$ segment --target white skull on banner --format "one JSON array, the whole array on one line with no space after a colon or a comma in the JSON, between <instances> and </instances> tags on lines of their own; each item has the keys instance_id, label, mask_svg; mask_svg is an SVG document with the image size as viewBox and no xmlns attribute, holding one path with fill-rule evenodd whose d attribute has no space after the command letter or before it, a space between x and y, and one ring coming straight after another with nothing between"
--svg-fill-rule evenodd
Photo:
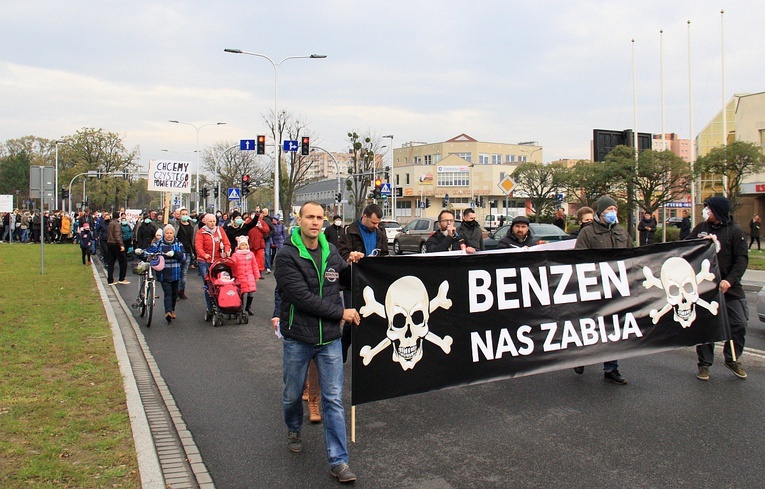
<instances>
[{"instance_id":1,"label":"white skull on banner","mask_svg":"<svg viewBox=\"0 0 765 489\"><path fill-rule=\"evenodd\" d=\"M700 298L698 290L698 285L705 280L714 281L714 275L709 271L710 263L706 258L702 263L701 270L697 275L689 262L683 258L677 257L671 257L663 263L660 274L661 280L655 278L650 268L646 266L642 269L645 277L643 285L647 290L654 286L661 289L665 292L666 303L661 310L654 309L650 311L653 324L657 324L661 317L670 310L674 310L674 320L684 328L690 327L696 318L695 306L699 305L717 316L718 304L715 300L709 303Z\"/></svg>"},{"instance_id":2,"label":"white skull on banner","mask_svg":"<svg viewBox=\"0 0 765 489\"><path fill-rule=\"evenodd\" d=\"M442 282L436 297L430 301L427 290L419 278L412 276L405 276L392 283L387 290L384 305L378 302L371 287L365 287L363 294L365 305L360 308L361 315L365 317L375 314L386 319L388 324L386 338L373 348L367 345L361 348L360 354L363 358L363 364L368 365L375 356L389 345L393 345L392 360L399 363L403 370L412 369L423 356L422 341L427 340L439 346L446 354L450 353L452 338L448 336L440 338L429 330L430 313L438 308L449 309L452 303L446 296L449 286L447 281Z\"/></svg>"}]
</instances>

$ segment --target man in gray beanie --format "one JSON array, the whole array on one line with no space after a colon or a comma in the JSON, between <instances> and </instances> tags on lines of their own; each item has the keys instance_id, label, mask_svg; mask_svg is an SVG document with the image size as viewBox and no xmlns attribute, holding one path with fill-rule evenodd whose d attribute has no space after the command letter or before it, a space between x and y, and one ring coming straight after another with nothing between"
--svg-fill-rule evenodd
<instances>
[{"instance_id":1,"label":"man in gray beanie","mask_svg":"<svg viewBox=\"0 0 765 489\"><path fill-rule=\"evenodd\" d=\"M723 353L726 366L740 379L746 379L747 375L739 360L744 348L747 322L747 306L745 293L741 283L741 279L748 266L748 251L745 231L730 219L730 201L723 197L712 197L706 200L702 215L703 221L694 228L686 239L703 238L713 239L717 244L717 255L721 278L719 289L725 296L726 310L730 324L731 340L724 343ZM697 345L698 368L697 379L708 382L710 376L710 369L713 363L714 351L714 343ZM730 351L732 342L735 351Z\"/></svg>"},{"instance_id":2,"label":"man in gray beanie","mask_svg":"<svg viewBox=\"0 0 765 489\"><path fill-rule=\"evenodd\" d=\"M575 249L600 249L629 248L633 246L632 240L624 228L618 225L617 210L617 202L608 195L601 197L596 204L592 224L582 228L577 237ZM620 375L618 368L618 362L615 360L604 363L604 380L620 385L627 384L627 380ZM576 373L581 375L584 371L584 367L574 367Z\"/></svg>"}]
</instances>

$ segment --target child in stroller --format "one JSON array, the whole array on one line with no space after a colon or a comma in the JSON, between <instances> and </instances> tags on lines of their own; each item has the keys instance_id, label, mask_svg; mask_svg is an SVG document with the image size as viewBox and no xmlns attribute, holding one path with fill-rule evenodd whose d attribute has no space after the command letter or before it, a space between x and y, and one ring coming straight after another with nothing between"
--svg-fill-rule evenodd
<instances>
[{"instance_id":1,"label":"child in stroller","mask_svg":"<svg viewBox=\"0 0 765 489\"><path fill-rule=\"evenodd\" d=\"M205 278L205 288L210 300L212 311L207 311L205 317L206 321L212 320L213 326L217 327L223 323L223 315L227 314L230 318L235 315L239 324L248 323L248 318L243 310L241 296L241 288L234 272L235 264L231 258L222 258L214 261L211 265Z\"/></svg>"}]
</instances>

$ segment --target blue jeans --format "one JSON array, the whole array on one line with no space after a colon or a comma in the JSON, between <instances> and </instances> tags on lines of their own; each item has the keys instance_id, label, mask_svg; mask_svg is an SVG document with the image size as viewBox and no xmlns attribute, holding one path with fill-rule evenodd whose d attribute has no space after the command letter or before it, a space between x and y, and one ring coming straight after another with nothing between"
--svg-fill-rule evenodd
<instances>
[{"instance_id":1,"label":"blue jeans","mask_svg":"<svg viewBox=\"0 0 765 489\"><path fill-rule=\"evenodd\" d=\"M184 262L182 263L181 274L181 278L179 283L178 290L185 291L187 279L188 270L191 263L191 254L186 252Z\"/></svg>"},{"instance_id":2,"label":"blue jeans","mask_svg":"<svg viewBox=\"0 0 765 489\"><path fill-rule=\"evenodd\" d=\"M265 258L265 266L267 270L271 270L271 266L272 250L270 244L270 240L267 240L265 244L264 256Z\"/></svg>"},{"instance_id":3,"label":"blue jeans","mask_svg":"<svg viewBox=\"0 0 765 489\"><path fill-rule=\"evenodd\" d=\"M198 269L199 273L203 280L203 284L206 276L209 269L210 263L202 261L198 261ZM207 289L206 285L203 285L203 291L204 293L207 309L208 313L212 311L212 306L210 298ZM185 268L188 269L188 267Z\"/></svg>"},{"instance_id":4,"label":"blue jeans","mask_svg":"<svg viewBox=\"0 0 765 489\"><path fill-rule=\"evenodd\" d=\"M326 453L330 467L343 463L348 463L348 456L344 410L342 399L343 378L342 347L339 339L328 344L319 346L302 342L286 337L283 341L283 379L285 384L283 394L283 408L285 421L289 430L299 432L303 422L303 405L302 396L310 361L313 357L317 365L322 396L323 423Z\"/></svg>"}]
</instances>

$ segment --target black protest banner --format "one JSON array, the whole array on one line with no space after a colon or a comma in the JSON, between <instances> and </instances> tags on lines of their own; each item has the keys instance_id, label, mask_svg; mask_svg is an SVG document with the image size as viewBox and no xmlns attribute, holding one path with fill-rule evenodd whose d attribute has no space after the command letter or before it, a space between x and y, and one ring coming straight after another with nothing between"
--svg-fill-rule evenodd
<instances>
[{"instance_id":1,"label":"black protest banner","mask_svg":"<svg viewBox=\"0 0 765 489\"><path fill-rule=\"evenodd\" d=\"M697 240L620 250L533 251L444 256L417 255L361 259L354 271L354 302L362 317L360 326L353 328L353 360L352 404L357 404L445 388L541 373L578 366L648 354L725 339L728 330L718 287L719 272L712 240Z\"/></svg>"}]
</instances>

